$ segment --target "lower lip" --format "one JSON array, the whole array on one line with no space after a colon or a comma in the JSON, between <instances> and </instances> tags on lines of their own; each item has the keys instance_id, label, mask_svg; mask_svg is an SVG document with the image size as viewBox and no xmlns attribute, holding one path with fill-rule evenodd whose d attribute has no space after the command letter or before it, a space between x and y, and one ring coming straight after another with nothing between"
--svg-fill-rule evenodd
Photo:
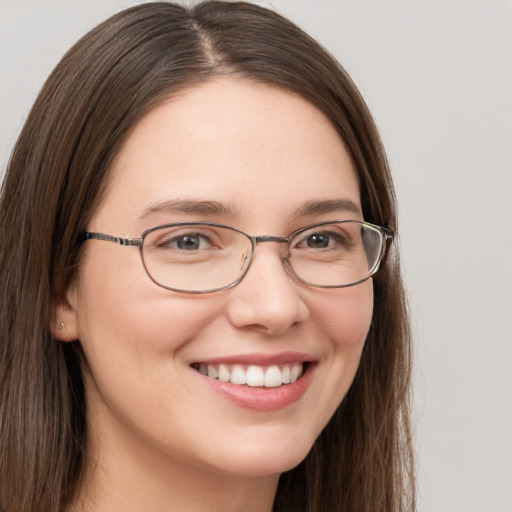
<instances>
[{"instance_id":1,"label":"lower lip","mask_svg":"<svg viewBox=\"0 0 512 512\"><path fill-rule=\"evenodd\" d=\"M279 386L274 388L258 387L252 387L245 385L236 385L229 383L222 382L216 379L209 378L197 372L198 376L215 392L231 402L242 408L258 411L276 411L284 408L298 401L304 394L308 388L313 374L314 368L314 364L308 364L304 373L296 382Z\"/></svg>"}]
</instances>

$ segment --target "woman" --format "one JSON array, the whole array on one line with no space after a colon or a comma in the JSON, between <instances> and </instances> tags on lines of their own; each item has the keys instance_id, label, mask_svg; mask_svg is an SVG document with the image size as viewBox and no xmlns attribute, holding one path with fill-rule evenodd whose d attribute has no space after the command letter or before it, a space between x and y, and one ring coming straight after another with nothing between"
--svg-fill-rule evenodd
<instances>
[{"instance_id":1,"label":"woman","mask_svg":"<svg viewBox=\"0 0 512 512\"><path fill-rule=\"evenodd\" d=\"M408 325L397 252L389 246L396 227L393 189L386 161L372 118L348 76L316 42L274 12L246 3L205 2L190 9L167 3L149 3L123 11L90 32L69 51L47 81L30 114L11 157L2 191L1 305L1 416L0 509L4 512L142 510L393 511L414 509L412 460L408 413L410 362Z\"/></svg>"}]
</instances>

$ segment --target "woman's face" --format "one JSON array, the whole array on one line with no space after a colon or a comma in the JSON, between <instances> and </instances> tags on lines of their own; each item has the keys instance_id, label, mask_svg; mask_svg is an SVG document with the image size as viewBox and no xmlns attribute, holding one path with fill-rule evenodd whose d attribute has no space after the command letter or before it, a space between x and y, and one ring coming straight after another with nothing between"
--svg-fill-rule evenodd
<instances>
[{"instance_id":1,"label":"woman's face","mask_svg":"<svg viewBox=\"0 0 512 512\"><path fill-rule=\"evenodd\" d=\"M160 461L224 474L253 476L277 474L293 467L304 458L342 400L354 377L371 320L373 298L371 280L349 288L325 289L307 286L291 276L282 260L280 243L259 243L247 276L232 289L197 296L159 288L145 273L139 249L95 240L86 241L77 277L69 289L62 314L66 324L63 336L80 339L85 356L84 370L90 432L98 432L95 449L127 461L156 456ZM154 109L134 128L115 161L107 190L87 229L122 237L138 237L150 226L183 221L207 221L230 225L253 235L285 236L304 226L333 219L361 219L359 183L344 145L323 114L301 97L281 89L242 80L223 78L189 89ZM237 366L260 375L275 365L281 372L304 367L304 375L294 383L273 387L228 384L200 373L201 364L230 372Z\"/></svg>"}]
</instances>

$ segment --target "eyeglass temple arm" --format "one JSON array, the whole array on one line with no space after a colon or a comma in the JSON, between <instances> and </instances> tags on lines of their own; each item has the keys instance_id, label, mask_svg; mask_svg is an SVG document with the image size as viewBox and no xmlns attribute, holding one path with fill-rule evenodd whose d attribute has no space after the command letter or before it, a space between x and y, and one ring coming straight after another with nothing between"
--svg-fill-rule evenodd
<instances>
[{"instance_id":1,"label":"eyeglass temple arm","mask_svg":"<svg viewBox=\"0 0 512 512\"><path fill-rule=\"evenodd\" d=\"M386 245L388 245L393 241L395 233L394 232L394 231L388 228L382 228L383 232L384 232Z\"/></svg>"},{"instance_id":2,"label":"eyeglass temple arm","mask_svg":"<svg viewBox=\"0 0 512 512\"><path fill-rule=\"evenodd\" d=\"M377 269L384 265L388 258L391 244L394 239L395 234L394 231L388 228L381 228L384 234L384 239L383 252L380 260L377 266Z\"/></svg>"},{"instance_id":3,"label":"eyeglass temple arm","mask_svg":"<svg viewBox=\"0 0 512 512\"><path fill-rule=\"evenodd\" d=\"M104 234L100 233L90 232L81 232L80 235L80 242L84 242L88 240L98 240L109 241L124 246L135 246L140 248L142 245L142 238L122 238Z\"/></svg>"}]
</instances>

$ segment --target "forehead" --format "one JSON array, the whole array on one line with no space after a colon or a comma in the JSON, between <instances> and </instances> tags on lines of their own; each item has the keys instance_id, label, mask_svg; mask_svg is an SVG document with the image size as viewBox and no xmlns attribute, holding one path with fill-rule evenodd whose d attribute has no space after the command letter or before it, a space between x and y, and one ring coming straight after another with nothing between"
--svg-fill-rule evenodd
<instances>
[{"instance_id":1,"label":"forehead","mask_svg":"<svg viewBox=\"0 0 512 512\"><path fill-rule=\"evenodd\" d=\"M134 128L114 162L107 192L94 218L104 230L105 224L135 222L145 216L152 206L161 202L212 201L225 206L225 211L241 215L270 215L289 216L307 202L344 199L359 205L359 184L350 158L341 139L328 120L316 107L296 94L279 88L240 79L222 78L186 90L162 103L147 114Z\"/></svg>"}]
</instances>

